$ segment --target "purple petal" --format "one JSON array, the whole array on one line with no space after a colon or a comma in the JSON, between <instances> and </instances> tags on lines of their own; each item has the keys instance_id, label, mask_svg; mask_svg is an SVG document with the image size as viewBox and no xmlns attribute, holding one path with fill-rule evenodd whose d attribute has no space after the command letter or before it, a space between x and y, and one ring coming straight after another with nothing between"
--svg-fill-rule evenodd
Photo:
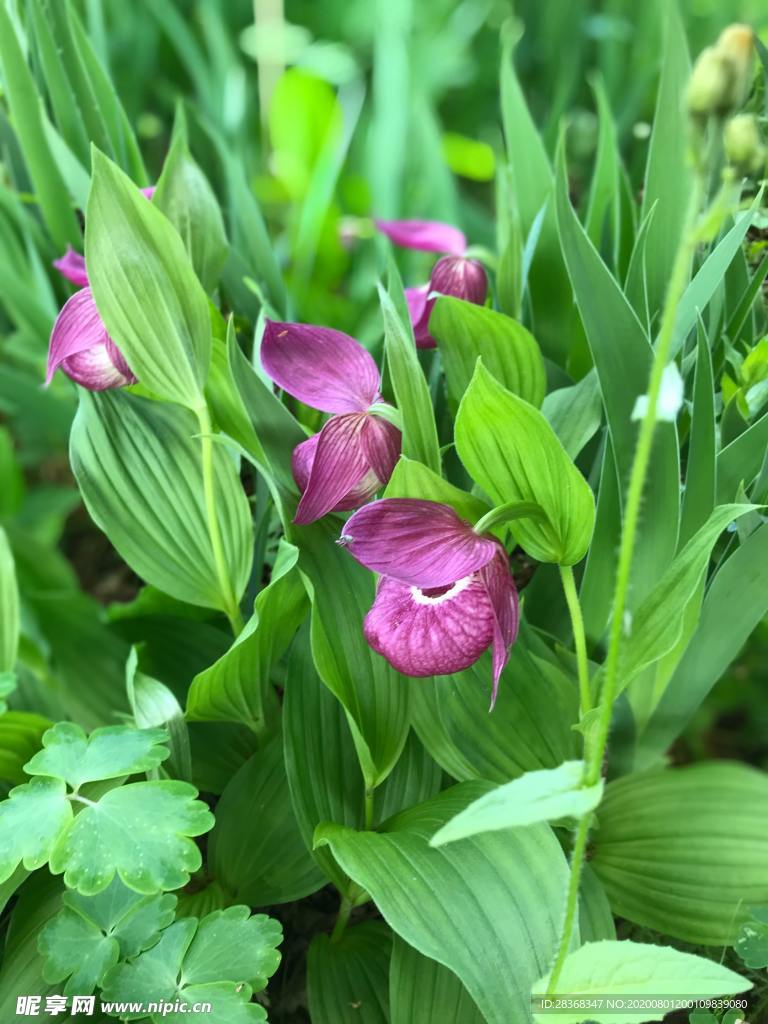
<instances>
[{"instance_id":1,"label":"purple petal","mask_svg":"<svg viewBox=\"0 0 768 1024\"><path fill-rule=\"evenodd\" d=\"M354 339L339 331L310 325L267 321L261 347L261 362L266 373L284 390L309 406L329 413L363 412L378 399L381 380L378 368L370 353Z\"/></svg>"},{"instance_id":2,"label":"purple petal","mask_svg":"<svg viewBox=\"0 0 768 1024\"><path fill-rule=\"evenodd\" d=\"M303 493L307 488L320 436L319 432L295 447L292 456L292 467L293 475L299 489ZM351 488L331 510L332 512L346 511L357 508L371 500L382 485L380 480L373 471L369 470L361 480Z\"/></svg>"},{"instance_id":3,"label":"purple petal","mask_svg":"<svg viewBox=\"0 0 768 1024\"><path fill-rule=\"evenodd\" d=\"M88 280L84 256L78 253L68 246L66 252L63 257L53 261L53 265L63 276L74 284L79 287L88 286Z\"/></svg>"},{"instance_id":4,"label":"purple petal","mask_svg":"<svg viewBox=\"0 0 768 1024\"><path fill-rule=\"evenodd\" d=\"M50 340L46 384L49 384L56 369L60 367L67 375L87 389L96 391L135 383L136 379L130 370L124 358L108 334L98 313L90 288L85 287L70 298L60 312L54 325Z\"/></svg>"},{"instance_id":5,"label":"purple petal","mask_svg":"<svg viewBox=\"0 0 768 1024\"><path fill-rule=\"evenodd\" d=\"M402 434L394 425L381 417L368 414L361 435L362 448L369 467L373 472L379 482L377 490L388 483L401 452Z\"/></svg>"},{"instance_id":6,"label":"purple petal","mask_svg":"<svg viewBox=\"0 0 768 1024\"><path fill-rule=\"evenodd\" d=\"M436 502L402 498L391 498L375 501L354 513L344 526L341 540L360 563L379 574L392 577L403 583L429 588L449 585L486 565L498 551L497 541L475 534L471 526L459 518L450 506Z\"/></svg>"},{"instance_id":7,"label":"purple petal","mask_svg":"<svg viewBox=\"0 0 768 1024\"><path fill-rule=\"evenodd\" d=\"M465 669L476 661L494 640L495 615L486 586L476 573L449 586L424 590L383 576L380 581L374 603L364 622L365 637L371 647L386 658L399 672L412 676L448 675Z\"/></svg>"},{"instance_id":8,"label":"purple petal","mask_svg":"<svg viewBox=\"0 0 768 1024\"><path fill-rule=\"evenodd\" d=\"M363 483L370 469L364 454L361 439L367 417L358 413L333 416L319 433L306 485L294 518L296 524L306 524L317 520L335 508L347 497L352 489Z\"/></svg>"},{"instance_id":9,"label":"purple petal","mask_svg":"<svg viewBox=\"0 0 768 1024\"><path fill-rule=\"evenodd\" d=\"M497 695L499 679L509 657L509 649L516 640L519 626L519 600L514 580L510 572L506 552L499 546L496 557L479 571L479 576L485 587L494 612L493 651L493 684L490 711L494 707Z\"/></svg>"},{"instance_id":10,"label":"purple petal","mask_svg":"<svg viewBox=\"0 0 768 1024\"><path fill-rule=\"evenodd\" d=\"M140 189L142 193L147 199L151 201L155 191L156 191L156 186L149 186Z\"/></svg>"},{"instance_id":11,"label":"purple petal","mask_svg":"<svg viewBox=\"0 0 768 1024\"><path fill-rule=\"evenodd\" d=\"M376 227L397 245L410 249L459 255L467 249L467 238L458 228L442 222L418 220L375 220Z\"/></svg>"},{"instance_id":12,"label":"purple petal","mask_svg":"<svg viewBox=\"0 0 768 1024\"><path fill-rule=\"evenodd\" d=\"M480 305L484 304L488 289L487 275L482 265L478 261L458 256L447 256L442 258L435 264L430 278L429 291L452 296Z\"/></svg>"},{"instance_id":13,"label":"purple petal","mask_svg":"<svg viewBox=\"0 0 768 1024\"><path fill-rule=\"evenodd\" d=\"M419 287L407 288L404 292L414 333L415 343L418 348L435 348L436 342L429 333L428 327L429 319L434 303L434 299L427 299L431 289L429 284Z\"/></svg>"}]
</instances>

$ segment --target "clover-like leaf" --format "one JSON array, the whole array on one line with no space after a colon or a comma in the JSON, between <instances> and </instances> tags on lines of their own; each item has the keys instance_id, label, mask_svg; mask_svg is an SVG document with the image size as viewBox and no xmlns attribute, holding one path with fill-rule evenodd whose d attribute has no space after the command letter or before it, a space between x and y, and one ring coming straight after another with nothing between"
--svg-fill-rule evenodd
<instances>
[{"instance_id":1,"label":"clover-like leaf","mask_svg":"<svg viewBox=\"0 0 768 1024\"><path fill-rule=\"evenodd\" d=\"M208 915L199 922L194 918L183 918L167 928L156 945L129 962L118 964L109 971L104 981L102 999L115 1002L162 1001L171 1004L178 1000L189 1004L210 1002L211 1012L205 1016L211 1024L253 1024L267 1020L264 1008L250 1001L252 993L261 989L278 966L281 957L276 948L283 936L279 923L264 915L251 916L247 906L235 906ZM179 1014L161 1011L150 1018L153 1022L182 1022Z\"/></svg>"},{"instance_id":2,"label":"clover-like leaf","mask_svg":"<svg viewBox=\"0 0 768 1024\"><path fill-rule=\"evenodd\" d=\"M0 714L6 713L8 707L5 699L16 687L16 677L14 672L0 672Z\"/></svg>"},{"instance_id":3,"label":"clover-like leaf","mask_svg":"<svg viewBox=\"0 0 768 1024\"><path fill-rule=\"evenodd\" d=\"M29 871L38 868L47 861L56 842L72 820L72 808L66 797L65 785L60 779L36 778L11 790L8 799L0 803L0 882L6 881L21 862Z\"/></svg>"},{"instance_id":4,"label":"clover-like leaf","mask_svg":"<svg viewBox=\"0 0 768 1024\"><path fill-rule=\"evenodd\" d=\"M125 884L140 893L150 894L183 886L201 865L200 851L190 837L203 834L213 826L213 816L204 803L195 799L198 793L192 785L177 781L149 781L125 785L109 791L97 803L89 802L54 846L50 859L50 870L55 874L64 872L65 885L87 895L99 893L107 887L117 873Z\"/></svg>"},{"instance_id":5,"label":"clover-like leaf","mask_svg":"<svg viewBox=\"0 0 768 1024\"><path fill-rule=\"evenodd\" d=\"M96 729L88 737L79 725L69 722L60 722L43 735L43 748L24 767L28 774L62 779L76 790L86 782L105 780L155 769L169 754L169 749L161 745L168 738L164 729L137 729L126 726L113 726Z\"/></svg>"},{"instance_id":6,"label":"clover-like leaf","mask_svg":"<svg viewBox=\"0 0 768 1024\"><path fill-rule=\"evenodd\" d=\"M768 967L768 907L751 908L751 918L743 924L734 945L735 950L745 965L751 968L763 968Z\"/></svg>"},{"instance_id":7,"label":"clover-like leaf","mask_svg":"<svg viewBox=\"0 0 768 1024\"><path fill-rule=\"evenodd\" d=\"M74 891L66 891L63 896L63 909L45 926L38 939L38 947L45 960L43 972L46 980L53 984L66 980L63 992L67 995L92 993L102 982L107 970L120 960L132 957L153 945L161 933L173 920L177 899L171 894L144 896L126 887L117 877L105 890L95 896L85 896Z\"/></svg>"}]
</instances>

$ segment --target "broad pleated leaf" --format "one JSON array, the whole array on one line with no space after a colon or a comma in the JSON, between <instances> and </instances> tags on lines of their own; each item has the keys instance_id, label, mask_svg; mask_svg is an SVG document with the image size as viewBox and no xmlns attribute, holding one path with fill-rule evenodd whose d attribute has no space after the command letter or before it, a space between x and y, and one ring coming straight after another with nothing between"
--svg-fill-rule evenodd
<instances>
[{"instance_id":1,"label":"broad pleated leaf","mask_svg":"<svg viewBox=\"0 0 768 1024\"><path fill-rule=\"evenodd\" d=\"M97 395L81 392L81 403L72 430L70 456L75 476L90 514L131 568L148 582L181 601L223 610L227 603L220 592L205 510L201 456L196 420L184 409L110 391ZM230 579L238 599L242 593L250 570L253 540L249 506L229 452L215 444L213 454L215 471L216 505Z\"/></svg>"},{"instance_id":2,"label":"broad pleated leaf","mask_svg":"<svg viewBox=\"0 0 768 1024\"><path fill-rule=\"evenodd\" d=\"M485 1024L485 1020L460 980L452 971L435 960L424 956L397 935L394 940L390 968L390 1002L391 1024L410 1024L417 1021L421 1024Z\"/></svg>"},{"instance_id":3,"label":"broad pleated leaf","mask_svg":"<svg viewBox=\"0 0 768 1024\"><path fill-rule=\"evenodd\" d=\"M309 948L307 959L307 992L312 1024L389 1024L389 965L392 942L392 935L388 927L381 921L366 921L347 929L339 941L333 941L325 934L316 935Z\"/></svg>"}]
</instances>

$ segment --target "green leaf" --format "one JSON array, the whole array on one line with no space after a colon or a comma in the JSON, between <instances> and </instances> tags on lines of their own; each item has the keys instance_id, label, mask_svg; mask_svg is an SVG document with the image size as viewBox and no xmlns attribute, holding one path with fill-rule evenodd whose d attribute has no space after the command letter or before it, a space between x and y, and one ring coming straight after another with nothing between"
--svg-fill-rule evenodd
<instances>
[{"instance_id":1,"label":"green leaf","mask_svg":"<svg viewBox=\"0 0 768 1024\"><path fill-rule=\"evenodd\" d=\"M455 431L457 451L468 472L498 505L516 501L530 501L542 506L548 521L519 520L512 529L517 541L530 555L538 560L570 565L579 562L586 552L593 529L595 506L591 489L567 455L561 443L542 414L531 405L504 389L479 362L471 383L462 400L457 417Z\"/></svg>"},{"instance_id":2,"label":"green leaf","mask_svg":"<svg viewBox=\"0 0 768 1024\"><path fill-rule=\"evenodd\" d=\"M384 324L385 352L397 406L403 418L403 431L402 450L404 455L422 463L435 472L440 473L440 457L437 433L428 385L419 362L411 328L405 324L393 298L394 290L401 293L401 285L394 277L394 263L391 270L390 295L379 285L379 296Z\"/></svg>"},{"instance_id":3,"label":"green leaf","mask_svg":"<svg viewBox=\"0 0 768 1024\"><path fill-rule=\"evenodd\" d=\"M107 887L117 873L125 885L147 895L185 885L191 873L199 869L201 862L200 851L191 838L209 831L214 822L212 814L202 802L196 800L197 790L187 783L176 781L150 781L130 784L108 791L97 802L86 805L58 840L50 856L50 871L55 874L64 873L65 885L87 895L94 895Z\"/></svg>"},{"instance_id":4,"label":"green leaf","mask_svg":"<svg viewBox=\"0 0 768 1024\"><path fill-rule=\"evenodd\" d=\"M443 503L452 507L460 517L473 524L488 512L488 506L479 499L445 480L420 462L401 456L396 465L385 491L385 497L416 497Z\"/></svg>"},{"instance_id":5,"label":"green leaf","mask_svg":"<svg viewBox=\"0 0 768 1024\"><path fill-rule=\"evenodd\" d=\"M697 339L697 355L693 389L693 405L680 526L680 544L685 543L702 524L715 506L717 444L712 361L709 345L703 326L700 320Z\"/></svg>"},{"instance_id":6,"label":"green leaf","mask_svg":"<svg viewBox=\"0 0 768 1024\"><path fill-rule=\"evenodd\" d=\"M44 716L22 711L6 711L0 717L0 779L17 784L21 784L29 780L23 770L23 766L40 747L43 733L54 724Z\"/></svg>"},{"instance_id":7,"label":"green leaf","mask_svg":"<svg viewBox=\"0 0 768 1024\"><path fill-rule=\"evenodd\" d=\"M541 410L557 435L570 458L575 460L600 427L602 420L602 407L598 382L595 372L591 371L576 384L550 392L544 399Z\"/></svg>"},{"instance_id":8,"label":"green leaf","mask_svg":"<svg viewBox=\"0 0 768 1024\"><path fill-rule=\"evenodd\" d=\"M38 948L45 959L44 976L51 984L66 981L63 992L67 995L92 993L102 982L107 971L121 959L133 957L156 942L162 930L173 921L177 898L169 895L142 896L127 888L116 878L106 890L96 896L85 897L69 890L64 893L62 910L45 926L38 939Z\"/></svg>"},{"instance_id":9,"label":"green leaf","mask_svg":"<svg viewBox=\"0 0 768 1024\"><path fill-rule=\"evenodd\" d=\"M594 834L591 866L603 883L615 915L687 942L714 946L731 945L748 914L748 907L768 904L768 882L764 868L768 850L768 816L761 811L768 805L768 776L746 765L720 762L633 774L609 783L599 810L600 827Z\"/></svg>"},{"instance_id":10,"label":"green leaf","mask_svg":"<svg viewBox=\"0 0 768 1024\"><path fill-rule=\"evenodd\" d=\"M509 663L501 677L497 701L492 715L488 714L491 679L490 655L486 655L470 668L454 675L421 680L414 686L411 699L414 728L431 755L450 775L459 780L482 778L501 784L528 771L555 767L576 755L576 736L572 728L577 719L575 688L558 669L531 657L521 639L510 651Z\"/></svg>"},{"instance_id":11,"label":"green leaf","mask_svg":"<svg viewBox=\"0 0 768 1024\"><path fill-rule=\"evenodd\" d=\"M390 968L390 994L391 1024L412 1024L417 1021L421 1024L485 1024L485 1020L457 976L446 967L434 960L422 955L412 946L395 935Z\"/></svg>"},{"instance_id":12,"label":"green leaf","mask_svg":"<svg viewBox=\"0 0 768 1024\"><path fill-rule=\"evenodd\" d=\"M235 902L262 907L299 900L323 887L325 878L308 852L290 805L290 798L281 738L276 736L242 766L224 790L216 808L216 824L208 840L208 860L211 873L222 885Z\"/></svg>"},{"instance_id":13,"label":"green leaf","mask_svg":"<svg viewBox=\"0 0 768 1024\"><path fill-rule=\"evenodd\" d=\"M356 751L343 706L319 677L312 660L309 644L309 630L305 627L294 642L289 659L283 707L283 732L286 769L292 807L305 844L327 875L342 893L346 891L350 882L327 848L313 848L314 830L320 822L333 822L356 828L363 828L364 786L361 772L349 769L356 761Z\"/></svg>"},{"instance_id":14,"label":"green leaf","mask_svg":"<svg viewBox=\"0 0 768 1024\"><path fill-rule=\"evenodd\" d=\"M202 464L197 422L187 410L114 391L97 394L81 391L79 409L73 425L69 458L82 495L93 520L104 531L125 561L146 581L179 600L224 611L228 604L220 589L209 533L204 497ZM229 576L238 599L244 590L250 570L253 541L250 509L230 454L218 444L213 451L216 502Z\"/></svg>"},{"instance_id":15,"label":"green leaf","mask_svg":"<svg viewBox=\"0 0 768 1024\"><path fill-rule=\"evenodd\" d=\"M137 729L164 728L168 736L169 755L165 769L171 777L191 781L192 775L191 754L188 730L183 711L173 691L163 683L137 670L138 657L133 647L126 668L126 687Z\"/></svg>"},{"instance_id":16,"label":"green leaf","mask_svg":"<svg viewBox=\"0 0 768 1024\"><path fill-rule=\"evenodd\" d=\"M183 113L183 107L179 106L171 146L163 166L152 201L168 218L180 235L195 271L206 292L211 293L217 285L228 253L228 246L223 220L217 199L207 179L189 151L186 123Z\"/></svg>"},{"instance_id":17,"label":"green leaf","mask_svg":"<svg viewBox=\"0 0 768 1024\"><path fill-rule=\"evenodd\" d=\"M593 1009L556 1010L555 1014L563 1024L582 1024L585 1012L599 1024L644 1024L651 1021L662 1021L669 1013L664 1004L665 997L685 996L702 998L734 995L752 988L751 983L717 962L669 947L626 941L607 941L584 944L567 957L558 983L558 992L568 993L568 1000L586 999L615 996L618 1002L623 996L635 996L645 1004L641 1009L624 1011ZM534 1001L534 1018L538 1024L544 1024L551 1019L552 1010L537 1011ZM533 995L544 996L549 978L548 974L536 984ZM661 1008L654 1008L654 1002L661 1003Z\"/></svg>"},{"instance_id":18,"label":"green leaf","mask_svg":"<svg viewBox=\"0 0 768 1024\"><path fill-rule=\"evenodd\" d=\"M306 593L296 566L299 551L281 540L282 558L277 572L273 572L272 581L257 595L253 615L232 647L216 662L193 679L187 699L187 715L190 720L225 720L245 723L258 734L264 730L267 712L275 704L270 675L274 666L285 651L307 611Z\"/></svg>"},{"instance_id":19,"label":"green leaf","mask_svg":"<svg viewBox=\"0 0 768 1024\"><path fill-rule=\"evenodd\" d=\"M11 789L8 799L0 802L0 882L7 880L21 862L27 870L34 870L47 862L56 841L72 820L72 807L66 799L64 783L57 779L36 778L28 783Z\"/></svg>"},{"instance_id":20,"label":"green leaf","mask_svg":"<svg viewBox=\"0 0 768 1024\"><path fill-rule=\"evenodd\" d=\"M19 598L13 555L5 532L0 526L0 673L11 673L16 663L20 630L20 621Z\"/></svg>"},{"instance_id":21,"label":"green leaf","mask_svg":"<svg viewBox=\"0 0 768 1024\"><path fill-rule=\"evenodd\" d=\"M765 586L765 575L768 570L768 525L762 525L738 548L718 571L709 587L694 634L647 727L640 743L639 757L641 763L647 758L652 761L665 751L691 718L713 686L739 652L751 633L768 611L768 593Z\"/></svg>"},{"instance_id":22,"label":"green leaf","mask_svg":"<svg viewBox=\"0 0 768 1024\"><path fill-rule=\"evenodd\" d=\"M616 928L608 897L602 884L588 863L584 865L579 893L579 923L582 941L589 942L616 938Z\"/></svg>"},{"instance_id":23,"label":"green leaf","mask_svg":"<svg viewBox=\"0 0 768 1024\"><path fill-rule=\"evenodd\" d=\"M474 802L439 830L430 841L430 846L439 846L482 833L526 826L568 817L581 817L593 810L600 802L603 790L602 782L593 786L583 786L584 764L580 761L568 761L554 769L527 772L518 778L491 791Z\"/></svg>"},{"instance_id":24,"label":"green leaf","mask_svg":"<svg viewBox=\"0 0 768 1024\"><path fill-rule=\"evenodd\" d=\"M45 776L63 780L77 791L84 783L116 778L154 769L169 755L169 749L162 745L168 738L165 729L135 729L124 726L107 727L94 730L88 737L78 724L61 721L43 735L43 748L25 766L25 771L31 775Z\"/></svg>"},{"instance_id":25,"label":"green leaf","mask_svg":"<svg viewBox=\"0 0 768 1024\"><path fill-rule=\"evenodd\" d=\"M329 843L335 856L351 877L370 893L388 924L410 945L454 971L467 988L489 1024L509 1024L510 1019L526 1019L530 989L550 961L556 947L567 881L567 865L559 845L548 825L540 825L500 834L488 833L437 849L429 848L428 839L435 829L487 789L483 783L468 783L445 791L435 798L392 819L383 832L355 832L337 825L320 826L315 838L319 844Z\"/></svg>"},{"instance_id":26,"label":"green leaf","mask_svg":"<svg viewBox=\"0 0 768 1024\"><path fill-rule=\"evenodd\" d=\"M760 471L768 444L768 412L764 415L718 453L717 460L717 500L721 502L734 500L737 496L739 485L743 483L747 488Z\"/></svg>"},{"instance_id":27,"label":"green leaf","mask_svg":"<svg viewBox=\"0 0 768 1024\"><path fill-rule=\"evenodd\" d=\"M301 552L299 566L307 582L312 604L312 652L319 675L343 705L348 715L367 786L374 788L386 778L401 753L409 728L409 682L368 646L362 630L363 618L373 603L375 588L373 575L362 567L334 542L338 536L339 525L327 520L305 527L294 527L294 538Z\"/></svg>"},{"instance_id":28,"label":"green leaf","mask_svg":"<svg viewBox=\"0 0 768 1024\"><path fill-rule=\"evenodd\" d=\"M457 407L472 378L478 357L482 357L483 364L505 388L538 408L543 403L546 387L545 372L540 350L536 340L522 324L503 314L453 297L444 296L436 300L429 322L430 331L439 344L447 381L449 401Z\"/></svg>"},{"instance_id":29,"label":"green leaf","mask_svg":"<svg viewBox=\"0 0 768 1024\"><path fill-rule=\"evenodd\" d=\"M17 682L15 674L11 672L0 672L0 717L9 709L5 699L16 689Z\"/></svg>"},{"instance_id":30,"label":"green leaf","mask_svg":"<svg viewBox=\"0 0 768 1024\"><path fill-rule=\"evenodd\" d=\"M595 164L590 187L585 220L585 230L597 249L603 249L603 240L607 235L612 267L618 265L620 235L620 162L617 129L610 102L602 77L598 76L591 83L596 99L599 122L599 132Z\"/></svg>"},{"instance_id":31,"label":"green leaf","mask_svg":"<svg viewBox=\"0 0 768 1024\"><path fill-rule=\"evenodd\" d=\"M102 320L139 380L155 394L194 410L205 406L203 391L210 363L211 331L207 300L180 237L167 219L108 158L94 149L93 178L86 214L86 257L90 285Z\"/></svg>"},{"instance_id":32,"label":"green leaf","mask_svg":"<svg viewBox=\"0 0 768 1024\"><path fill-rule=\"evenodd\" d=\"M631 417L637 397L647 389L653 353L648 337L624 294L586 235L570 202L564 148L561 143L557 164L556 207L562 247L596 371L620 484L620 495L624 494L634 457L637 428ZM634 601L640 601L674 554L678 532L680 477L678 444L674 424L658 425L644 496L645 503L656 511L653 519L642 517L639 525L633 565L632 594Z\"/></svg>"},{"instance_id":33,"label":"green leaf","mask_svg":"<svg viewBox=\"0 0 768 1024\"><path fill-rule=\"evenodd\" d=\"M0 8L0 61L5 91L13 123L43 218L57 248L63 251L68 243L77 248L81 243L81 233L57 164L53 158L45 135L43 107L32 74L27 65L9 10L3 4Z\"/></svg>"},{"instance_id":34,"label":"green leaf","mask_svg":"<svg viewBox=\"0 0 768 1024\"><path fill-rule=\"evenodd\" d=\"M211 1024L253 1024L267 1020L263 1007L249 1002L253 992L261 990L279 965L280 955L275 948L282 939L282 930L277 922L263 915L250 916L248 907L236 906L209 914L199 922L193 917L177 921L164 931L158 944L132 961L115 966L106 976L101 999L114 1002L172 1003L177 1000L191 1004L207 1001L212 1003ZM165 1011L150 1015L153 1022L169 1021L181 1024L183 1014ZM130 1020L145 1014L134 1013L126 1015Z\"/></svg>"},{"instance_id":35,"label":"green leaf","mask_svg":"<svg viewBox=\"0 0 768 1024\"><path fill-rule=\"evenodd\" d=\"M661 576L656 586L647 596L634 614L619 655L619 678L621 690L646 666L658 660L671 650L681 637L686 609L697 590L708 565L712 549L717 539L728 524L758 506L733 504L718 506L703 525L686 544Z\"/></svg>"},{"instance_id":36,"label":"green leaf","mask_svg":"<svg viewBox=\"0 0 768 1024\"><path fill-rule=\"evenodd\" d=\"M333 941L325 934L316 935L309 948L307 962L307 992L312 1024L389 1024L389 966L392 937L390 930L381 921L366 921L346 930L339 941Z\"/></svg>"},{"instance_id":37,"label":"green leaf","mask_svg":"<svg viewBox=\"0 0 768 1024\"><path fill-rule=\"evenodd\" d=\"M747 967L758 969L768 967L768 908L752 908L751 916L742 926L734 945L735 951Z\"/></svg>"},{"instance_id":38,"label":"green leaf","mask_svg":"<svg viewBox=\"0 0 768 1024\"><path fill-rule=\"evenodd\" d=\"M641 215L645 216L652 207L656 209L648 230L645 247L648 304L652 317L662 306L685 218L691 189L691 168L688 156L688 132L687 113L682 100L690 72L690 62L683 24L676 3L666 6L664 51L661 62L661 78L657 94L656 107L646 166Z\"/></svg>"}]
</instances>

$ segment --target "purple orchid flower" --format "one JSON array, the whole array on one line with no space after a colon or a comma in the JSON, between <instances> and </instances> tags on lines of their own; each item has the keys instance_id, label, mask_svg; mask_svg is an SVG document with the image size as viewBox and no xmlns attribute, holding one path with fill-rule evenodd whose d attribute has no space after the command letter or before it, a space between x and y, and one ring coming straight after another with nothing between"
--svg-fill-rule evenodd
<instances>
[{"instance_id":1,"label":"purple orchid flower","mask_svg":"<svg viewBox=\"0 0 768 1024\"><path fill-rule=\"evenodd\" d=\"M449 295L480 305L485 302L488 289L487 275L481 263L466 256L467 239L459 229L446 223L419 220L385 221L377 220L376 227L397 245L415 250L447 253L434 266L428 284L404 289L413 328L416 345L420 348L433 348L437 345L428 328L429 321L436 295Z\"/></svg>"},{"instance_id":2,"label":"purple orchid flower","mask_svg":"<svg viewBox=\"0 0 768 1024\"><path fill-rule=\"evenodd\" d=\"M509 648L516 639L519 622L518 595L505 550L496 538L478 534L447 505L426 500L396 498L374 501L355 512L345 524L340 541L360 563L380 575L375 600L363 623L367 642L399 671L414 677L457 673L473 664L492 645L493 681L491 709L495 703L499 678L508 658Z\"/></svg>"},{"instance_id":3,"label":"purple orchid flower","mask_svg":"<svg viewBox=\"0 0 768 1024\"><path fill-rule=\"evenodd\" d=\"M400 453L401 432L388 421L367 411L380 400L381 377L373 357L354 338L335 330L311 325L267 321L261 347L261 365L275 383L297 399L316 409L333 414L318 433L294 448L292 460L293 475L302 494L294 520L298 524L310 523L330 512L356 508L368 501L389 480Z\"/></svg>"},{"instance_id":4,"label":"purple orchid flower","mask_svg":"<svg viewBox=\"0 0 768 1024\"><path fill-rule=\"evenodd\" d=\"M90 288L84 256L69 247L64 255L53 262L53 266L68 280L80 289L63 306L56 320L50 337L46 381L46 386L50 383L55 372L60 368L74 381L89 390L97 391L134 384L137 380L120 351L108 334L99 314ZM155 191L155 185L140 189L150 201Z\"/></svg>"}]
</instances>

